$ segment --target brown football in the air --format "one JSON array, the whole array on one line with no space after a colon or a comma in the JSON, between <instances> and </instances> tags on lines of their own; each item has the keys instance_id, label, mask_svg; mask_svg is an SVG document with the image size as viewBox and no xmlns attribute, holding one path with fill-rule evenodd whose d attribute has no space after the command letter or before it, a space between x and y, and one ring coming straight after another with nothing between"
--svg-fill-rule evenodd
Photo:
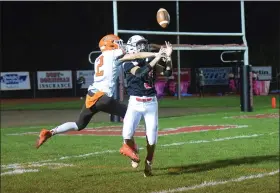
<instances>
[{"instance_id":1,"label":"brown football in the air","mask_svg":"<svg viewBox=\"0 0 280 193\"><path fill-rule=\"evenodd\" d=\"M170 16L167 10L163 8L160 8L158 11L156 16L158 24L163 28L165 28L169 25L170 21Z\"/></svg>"}]
</instances>

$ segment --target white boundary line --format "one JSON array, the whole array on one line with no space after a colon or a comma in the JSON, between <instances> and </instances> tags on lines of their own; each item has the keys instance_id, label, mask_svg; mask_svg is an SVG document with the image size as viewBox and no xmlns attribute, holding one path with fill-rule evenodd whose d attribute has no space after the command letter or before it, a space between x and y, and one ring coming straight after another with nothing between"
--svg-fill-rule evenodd
<instances>
[{"instance_id":1,"label":"white boundary line","mask_svg":"<svg viewBox=\"0 0 280 193\"><path fill-rule=\"evenodd\" d=\"M37 161L37 162L18 163L9 164L5 165L1 165L1 169L8 168L14 169L15 168L19 165L25 164L30 165L34 165L42 163L53 162L61 160L65 160L75 158L84 158L86 157L100 155L105 154L116 153L120 151L118 150L106 150L104 151L96 152L92 152L90 153L77 155L67 156L63 156L63 157L46 160ZM211 140L199 140L193 141L195 140L184 142L180 142L176 143L166 144L159 145L159 147L178 146L188 144L197 144L201 143L218 142L222 141L238 139L251 138L259 137L265 135L270 135L275 134L280 132L272 132L270 133L258 134L244 135L236 136L221 138L215 138ZM141 149L145 149L142 147L138 148Z\"/></svg>"},{"instance_id":2,"label":"white boundary line","mask_svg":"<svg viewBox=\"0 0 280 193\"><path fill-rule=\"evenodd\" d=\"M14 168L14 170L6 172L1 172L1 176L8 175L13 175L26 173L33 172L39 172L39 170L37 169L20 169Z\"/></svg>"},{"instance_id":3,"label":"white boundary line","mask_svg":"<svg viewBox=\"0 0 280 193\"><path fill-rule=\"evenodd\" d=\"M63 167L69 167L73 166L72 164L56 163L41 163L43 164L33 163L35 164L25 165L21 164L5 165L7 166L0 168L6 170L13 169L12 171L8 171L2 172L1 170L1 176L6 175L12 175L25 173L32 172L39 172L39 170L37 169L25 169L28 168L37 168L47 166L51 166L48 168L53 169L57 169Z\"/></svg>"},{"instance_id":4,"label":"white boundary line","mask_svg":"<svg viewBox=\"0 0 280 193\"><path fill-rule=\"evenodd\" d=\"M261 178L268 176L271 176L279 173L279 170L277 170L267 173L261 173L253 175L246 176L242 176L238 178L228 180L220 181L214 181L204 182L200 184L191 186L182 187L174 189L164 190L156 192L151 192L154 193L168 193L179 192L193 190L201 188L214 186L218 185L225 184L232 182L240 182L246 180L252 179Z\"/></svg>"},{"instance_id":5,"label":"white boundary line","mask_svg":"<svg viewBox=\"0 0 280 193\"><path fill-rule=\"evenodd\" d=\"M210 140L200 140L184 142L175 143L167 144L159 145L162 147L175 146L189 144L194 144L205 143L214 142L230 140L236 139L249 138L257 137L265 135L266 134L253 134L251 135L244 135L229 137L222 138L218 138Z\"/></svg>"}]
</instances>

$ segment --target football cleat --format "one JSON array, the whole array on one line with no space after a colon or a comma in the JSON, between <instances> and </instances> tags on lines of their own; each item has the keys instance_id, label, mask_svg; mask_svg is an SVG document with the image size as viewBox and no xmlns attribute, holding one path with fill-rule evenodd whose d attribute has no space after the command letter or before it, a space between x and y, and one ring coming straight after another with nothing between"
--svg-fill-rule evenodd
<instances>
[{"instance_id":1,"label":"football cleat","mask_svg":"<svg viewBox=\"0 0 280 193\"><path fill-rule=\"evenodd\" d=\"M52 135L52 134L49 130L43 129L42 129L40 133L39 138L36 143L36 148L38 149L43 143L47 141L47 139L51 137Z\"/></svg>"},{"instance_id":2,"label":"football cleat","mask_svg":"<svg viewBox=\"0 0 280 193\"><path fill-rule=\"evenodd\" d=\"M152 163L150 161L146 160L145 159L145 163L144 176L145 177L153 176L152 171Z\"/></svg>"},{"instance_id":3,"label":"football cleat","mask_svg":"<svg viewBox=\"0 0 280 193\"><path fill-rule=\"evenodd\" d=\"M132 148L127 145L128 144L123 144L123 145L120 149L120 153L125 156L129 157L132 161L136 162L140 162L140 158L139 157Z\"/></svg>"},{"instance_id":4,"label":"football cleat","mask_svg":"<svg viewBox=\"0 0 280 193\"><path fill-rule=\"evenodd\" d=\"M137 154L139 154L139 148L137 144L135 143L134 142L134 147L131 149Z\"/></svg>"}]
</instances>

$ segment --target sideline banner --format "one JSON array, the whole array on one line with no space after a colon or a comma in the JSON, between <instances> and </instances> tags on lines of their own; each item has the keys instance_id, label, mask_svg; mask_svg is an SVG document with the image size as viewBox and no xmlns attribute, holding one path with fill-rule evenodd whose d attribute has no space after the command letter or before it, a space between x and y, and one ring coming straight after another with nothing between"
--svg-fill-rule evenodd
<instances>
[{"instance_id":1,"label":"sideline banner","mask_svg":"<svg viewBox=\"0 0 280 193\"><path fill-rule=\"evenodd\" d=\"M14 90L27 90L31 89L30 84L30 77L29 72L1 72L0 78L1 82L1 91Z\"/></svg>"},{"instance_id":2,"label":"sideline banner","mask_svg":"<svg viewBox=\"0 0 280 193\"><path fill-rule=\"evenodd\" d=\"M185 81L189 82L190 84L191 80L191 68L181 68L180 71L180 80L184 82ZM174 80L177 82L178 76L178 69L176 68L174 68L173 71Z\"/></svg>"},{"instance_id":3,"label":"sideline banner","mask_svg":"<svg viewBox=\"0 0 280 193\"><path fill-rule=\"evenodd\" d=\"M253 70L256 74L257 72L258 80L262 81L265 80L272 80L272 67L270 66L252 66L252 72Z\"/></svg>"},{"instance_id":4,"label":"sideline banner","mask_svg":"<svg viewBox=\"0 0 280 193\"><path fill-rule=\"evenodd\" d=\"M155 86L157 93L158 96L163 96L168 93L165 93L166 90L169 94L170 95L174 96L174 94L176 94L177 87L178 73L177 68L174 68L173 71L172 76L168 78L165 77L161 75L157 74L157 80ZM189 86L190 86L191 78L191 68L181 68L180 71L180 80L181 94L187 94Z\"/></svg>"},{"instance_id":5,"label":"sideline banner","mask_svg":"<svg viewBox=\"0 0 280 193\"><path fill-rule=\"evenodd\" d=\"M205 86L206 85L228 85L229 83L228 74L232 71L232 67L215 67L211 68L199 68L199 70L202 70L204 75Z\"/></svg>"},{"instance_id":6,"label":"sideline banner","mask_svg":"<svg viewBox=\"0 0 280 193\"><path fill-rule=\"evenodd\" d=\"M76 72L77 76L76 75L78 81L80 78L84 78L85 82L81 85L81 89L86 89L93 83L94 77L94 71L92 70L81 70Z\"/></svg>"},{"instance_id":7,"label":"sideline banner","mask_svg":"<svg viewBox=\"0 0 280 193\"><path fill-rule=\"evenodd\" d=\"M180 80L183 81L188 81L190 84L191 78L191 68L181 68L180 71ZM176 68L175 67L172 71L172 76L168 78L169 79L172 79L177 82L178 74L178 69ZM165 76L159 74L157 70L157 81L166 81L167 79Z\"/></svg>"},{"instance_id":8,"label":"sideline banner","mask_svg":"<svg viewBox=\"0 0 280 193\"><path fill-rule=\"evenodd\" d=\"M270 82L271 81L260 81L254 80L253 83L253 89L254 95L267 95L269 94Z\"/></svg>"},{"instance_id":9,"label":"sideline banner","mask_svg":"<svg viewBox=\"0 0 280 193\"><path fill-rule=\"evenodd\" d=\"M39 90L52 89L71 89L72 87L72 71L38 71L37 74L37 81L38 85L37 86Z\"/></svg>"}]
</instances>

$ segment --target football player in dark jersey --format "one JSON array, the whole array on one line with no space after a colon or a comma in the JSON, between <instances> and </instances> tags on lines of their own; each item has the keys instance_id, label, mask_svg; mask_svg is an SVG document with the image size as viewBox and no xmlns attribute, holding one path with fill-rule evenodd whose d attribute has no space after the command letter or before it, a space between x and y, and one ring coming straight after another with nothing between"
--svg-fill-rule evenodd
<instances>
[{"instance_id":1,"label":"football player in dark jersey","mask_svg":"<svg viewBox=\"0 0 280 193\"><path fill-rule=\"evenodd\" d=\"M162 47L152 60L149 62L148 58L129 61L124 62L123 65L127 87L126 89L129 96L128 108L124 119L123 128L123 133L124 143L120 150L120 153L129 157L132 161L132 167L137 167L140 160L137 147L133 137L136 129L143 115L145 121L147 148L147 155L145 159L144 177L152 175L151 169L158 133L158 105L155 87L155 66L160 63L166 63L160 66L164 69L162 73L169 77L172 73L172 64L170 56L171 56L173 50L170 43L166 42L166 48ZM128 40L126 47L126 53L131 54L142 52L148 52L148 42L143 36L135 35Z\"/></svg>"}]
</instances>

